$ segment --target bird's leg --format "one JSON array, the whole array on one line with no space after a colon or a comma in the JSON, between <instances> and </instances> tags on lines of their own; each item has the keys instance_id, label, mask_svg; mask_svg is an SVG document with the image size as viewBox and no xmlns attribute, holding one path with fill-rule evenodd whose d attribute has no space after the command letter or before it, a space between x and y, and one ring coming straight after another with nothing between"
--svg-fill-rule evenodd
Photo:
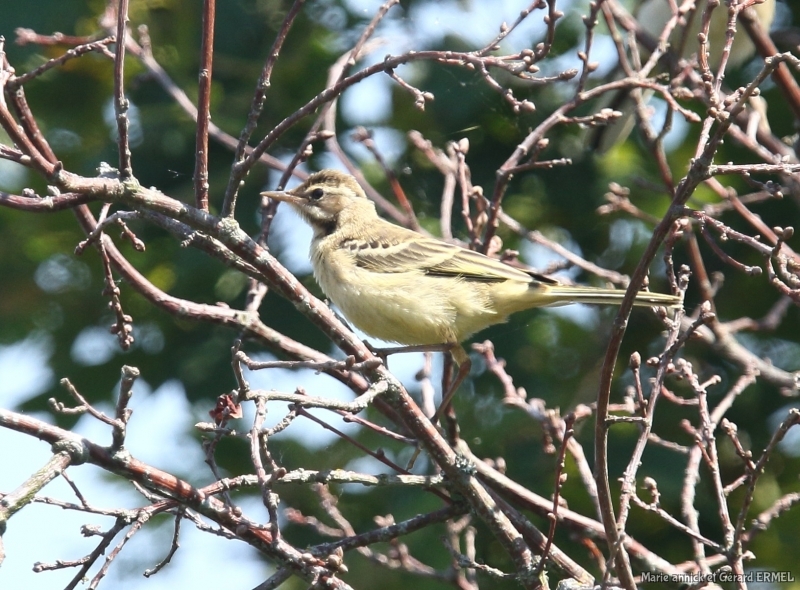
<instances>
[{"instance_id":1,"label":"bird's leg","mask_svg":"<svg viewBox=\"0 0 800 590\"><path fill-rule=\"evenodd\" d=\"M393 350L385 348L381 348L373 346L368 340L362 340L362 341L372 354L380 358L384 366L388 368L388 356L393 353Z\"/></svg>"},{"instance_id":2,"label":"bird's leg","mask_svg":"<svg viewBox=\"0 0 800 590\"><path fill-rule=\"evenodd\" d=\"M422 345L407 345L392 347L376 347L371 345L367 340L362 341L372 353L380 358L384 361L384 365L388 367L387 361L387 357L393 354L397 354L415 352L439 352L451 350L452 345L446 344Z\"/></svg>"},{"instance_id":3,"label":"bird's leg","mask_svg":"<svg viewBox=\"0 0 800 590\"><path fill-rule=\"evenodd\" d=\"M394 347L374 347L368 344L367 344L372 352L377 355L388 355L400 353L417 352L438 352L447 351L451 349L453 345L447 344L419 345L406 345Z\"/></svg>"},{"instance_id":4,"label":"bird's leg","mask_svg":"<svg viewBox=\"0 0 800 590\"><path fill-rule=\"evenodd\" d=\"M471 361L463 347L458 344L447 343L434 345L414 345L380 348L371 346L366 340L365 343L372 353L381 358L387 366L386 357L392 354L414 352L437 352L442 351L450 353L454 361L458 366L458 371L453 381L443 394L441 404L431 419L435 425L442 414L446 412L456 392L471 370Z\"/></svg>"},{"instance_id":5,"label":"bird's leg","mask_svg":"<svg viewBox=\"0 0 800 590\"><path fill-rule=\"evenodd\" d=\"M448 410L451 401L459 387L469 373L471 366L471 362L464 349L459 344L448 344L443 346L450 355L452 359L458 364L459 368L455 378L445 392L443 392L442 402L439 407L431 418L431 422L435 425L438 421L441 415ZM406 470L411 470L422 449L418 442L417 447L407 465ZM458 438L457 426L454 421L450 424L451 428L449 434L451 441ZM447 369L447 362L444 367ZM439 350L443 350L440 346Z\"/></svg>"},{"instance_id":6,"label":"bird's leg","mask_svg":"<svg viewBox=\"0 0 800 590\"><path fill-rule=\"evenodd\" d=\"M456 345L451 351L452 356L458 367L458 372L446 392L443 392L442 400L440 405L431 420L435 425L442 414L447 411L454 396L461 384L468 375L471 369L471 360L461 345Z\"/></svg>"}]
</instances>

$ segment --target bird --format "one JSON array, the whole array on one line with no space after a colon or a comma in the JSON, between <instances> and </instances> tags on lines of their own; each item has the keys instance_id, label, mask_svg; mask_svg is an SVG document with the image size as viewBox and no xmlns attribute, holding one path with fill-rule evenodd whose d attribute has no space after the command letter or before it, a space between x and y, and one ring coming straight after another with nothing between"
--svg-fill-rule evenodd
<instances>
[{"instance_id":1,"label":"bird","mask_svg":"<svg viewBox=\"0 0 800 590\"><path fill-rule=\"evenodd\" d=\"M369 336L403 345L442 345L450 348L457 364L462 365L468 358L460 343L486 327L506 321L511 314L530 308L571 303L619 304L624 296L623 290L567 285L544 275L514 267L478 252L401 227L381 218L354 176L335 170L325 169L311 175L293 190L261 192L262 196L288 203L313 229L310 256L315 278L327 298L335 304L349 322ZM636 295L634 305L675 307L680 305L680 297L644 291Z\"/></svg>"}]
</instances>

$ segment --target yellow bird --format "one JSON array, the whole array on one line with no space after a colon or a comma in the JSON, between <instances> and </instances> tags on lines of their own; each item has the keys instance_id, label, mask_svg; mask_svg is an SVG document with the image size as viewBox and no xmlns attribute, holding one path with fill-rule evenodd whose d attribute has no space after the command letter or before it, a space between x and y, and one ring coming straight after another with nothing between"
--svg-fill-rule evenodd
<instances>
[{"instance_id":1,"label":"yellow bird","mask_svg":"<svg viewBox=\"0 0 800 590\"><path fill-rule=\"evenodd\" d=\"M352 176L333 170L323 170L312 175L301 185L289 191L270 191L261 194L293 206L314 231L310 252L315 278L326 295L351 323L370 336L405 345L451 345L456 362L461 364L468 359L459 343L488 326L506 321L510 314L529 308L570 303L619 304L624 294L622 290L564 285L549 277L524 271L465 248L432 238L393 224L379 217L374 206ZM677 306L681 302L677 296L640 291L635 300L635 306Z\"/></svg>"}]
</instances>

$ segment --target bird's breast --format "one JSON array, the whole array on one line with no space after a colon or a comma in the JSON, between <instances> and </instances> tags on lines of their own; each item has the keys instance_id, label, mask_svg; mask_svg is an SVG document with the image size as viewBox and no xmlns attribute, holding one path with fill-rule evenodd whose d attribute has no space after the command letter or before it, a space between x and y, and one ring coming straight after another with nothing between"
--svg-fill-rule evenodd
<instances>
[{"instance_id":1,"label":"bird's breast","mask_svg":"<svg viewBox=\"0 0 800 590\"><path fill-rule=\"evenodd\" d=\"M427 276L420 268L395 272L377 272L358 266L354 255L344 248L326 248L324 243L312 249L312 263L316 280L325 294L341 311L349 322L367 334L387 341L410 345L428 345L459 342L478 329L502 320L493 309L483 287L452 277L447 278Z\"/></svg>"}]
</instances>

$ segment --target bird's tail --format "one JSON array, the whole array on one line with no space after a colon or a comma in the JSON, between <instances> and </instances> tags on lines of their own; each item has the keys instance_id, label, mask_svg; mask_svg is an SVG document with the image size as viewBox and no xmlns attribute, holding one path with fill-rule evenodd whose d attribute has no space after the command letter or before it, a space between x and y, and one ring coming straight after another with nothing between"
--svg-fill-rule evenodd
<instances>
[{"instance_id":1,"label":"bird's tail","mask_svg":"<svg viewBox=\"0 0 800 590\"><path fill-rule=\"evenodd\" d=\"M560 305L572 303L619 305L624 297L625 291L621 289L605 289L590 287L559 285L548 285L542 294L543 305ZM634 302L634 306L653 306L676 307L681 304L681 300L678 296L646 291L639 291Z\"/></svg>"}]
</instances>

